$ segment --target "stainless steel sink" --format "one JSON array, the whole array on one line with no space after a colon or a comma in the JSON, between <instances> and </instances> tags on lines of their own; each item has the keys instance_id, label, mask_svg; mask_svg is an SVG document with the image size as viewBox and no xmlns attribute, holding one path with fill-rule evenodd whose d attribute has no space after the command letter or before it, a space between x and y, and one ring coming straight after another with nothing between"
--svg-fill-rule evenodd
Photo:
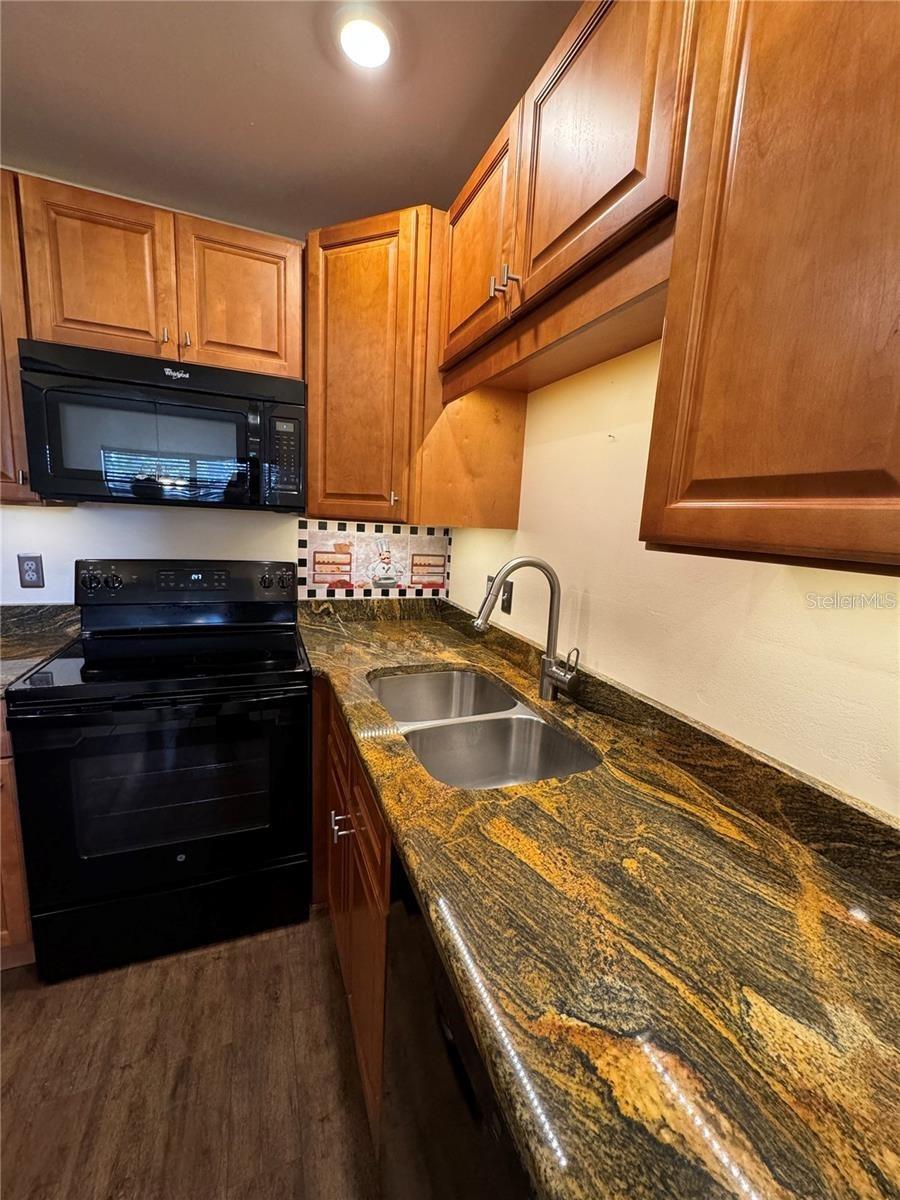
<instances>
[{"instance_id":1,"label":"stainless steel sink","mask_svg":"<svg viewBox=\"0 0 900 1200\"><path fill-rule=\"evenodd\" d=\"M453 787L485 789L566 776L596 767L601 759L590 747L547 722L489 678L474 671L457 669L382 676L370 680L373 690L396 723L419 760L433 777Z\"/></svg>"},{"instance_id":2,"label":"stainless steel sink","mask_svg":"<svg viewBox=\"0 0 900 1200\"><path fill-rule=\"evenodd\" d=\"M477 672L465 670L446 670L383 676L373 679L370 684L380 701L394 719L400 723L417 723L443 720L489 713L507 711L515 707L517 701L498 685Z\"/></svg>"},{"instance_id":3,"label":"stainless steel sink","mask_svg":"<svg viewBox=\"0 0 900 1200\"><path fill-rule=\"evenodd\" d=\"M581 744L535 716L517 715L494 719L452 722L427 726L408 731L404 734L410 746L431 775L441 781L455 787L475 789L496 787L565 776L598 766L598 756Z\"/></svg>"}]
</instances>

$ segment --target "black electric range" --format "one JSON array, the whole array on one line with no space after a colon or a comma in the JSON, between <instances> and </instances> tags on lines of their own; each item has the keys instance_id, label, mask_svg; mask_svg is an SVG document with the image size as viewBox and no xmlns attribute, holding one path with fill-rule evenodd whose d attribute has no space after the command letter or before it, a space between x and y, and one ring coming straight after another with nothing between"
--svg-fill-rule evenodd
<instances>
[{"instance_id":1,"label":"black electric range","mask_svg":"<svg viewBox=\"0 0 900 1200\"><path fill-rule=\"evenodd\" d=\"M309 908L311 797L311 670L297 629L295 569L291 563L210 561L92 560L76 563L75 600L81 607L81 636L7 688L5 700L14 751L37 966L43 979L56 979L306 918Z\"/></svg>"}]
</instances>

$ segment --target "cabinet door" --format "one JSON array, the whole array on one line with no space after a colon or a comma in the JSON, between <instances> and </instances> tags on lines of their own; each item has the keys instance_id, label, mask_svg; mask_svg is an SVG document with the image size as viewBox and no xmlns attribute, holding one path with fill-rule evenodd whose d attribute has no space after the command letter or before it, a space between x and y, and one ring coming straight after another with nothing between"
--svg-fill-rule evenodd
<instances>
[{"instance_id":1,"label":"cabinet door","mask_svg":"<svg viewBox=\"0 0 900 1200\"><path fill-rule=\"evenodd\" d=\"M640 228L671 207L677 196L681 142L679 127L689 63L689 39L685 25L693 5L660 0L637 3L624 0L584 4L524 97L519 168L516 269L523 279L510 293L513 305L525 304L634 235Z\"/></svg>"},{"instance_id":2,"label":"cabinet door","mask_svg":"<svg viewBox=\"0 0 900 1200\"><path fill-rule=\"evenodd\" d=\"M33 338L170 359L178 357L174 223L173 214L144 204L28 176L19 176L31 330Z\"/></svg>"},{"instance_id":3,"label":"cabinet door","mask_svg":"<svg viewBox=\"0 0 900 1200\"><path fill-rule=\"evenodd\" d=\"M448 215L446 278L443 305L442 340L442 365L482 343L507 317L507 291L498 291L491 287L491 277L500 285L504 277L504 268L511 269L515 231L516 175L520 111L518 107L488 150L451 206Z\"/></svg>"},{"instance_id":4,"label":"cabinet door","mask_svg":"<svg viewBox=\"0 0 900 1200\"><path fill-rule=\"evenodd\" d=\"M430 210L420 207L316 231L309 236L308 373L309 464L308 510L310 515L403 521L407 515L411 416L414 396L422 385L425 344L427 252L430 235Z\"/></svg>"},{"instance_id":5,"label":"cabinet door","mask_svg":"<svg viewBox=\"0 0 900 1200\"><path fill-rule=\"evenodd\" d=\"M301 374L301 245L295 241L180 214L176 215L180 356L183 361L299 378Z\"/></svg>"},{"instance_id":6,"label":"cabinet door","mask_svg":"<svg viewBox=\"0 0 900 1200\"><path fill-rule=\"evenodd\" d=\"M12 758L0 759L0 947L3 951L4 965L17 965L30 959L28 952L31 938L24 864L19 827L18 809Z\"/></svg>"},{"instance_id":7,"label":"cabinet door","mask_svg":"<svg viewBox=\"0 0 900 1200\"><path fill-rule=\"evenodd\" d=\"M27 503L38 501L38 497L29 490L27 479L27 460L19 369L18 338L28 336L20 252L14 176L7 170L0 173L0 189L2 193L2 249L0 253L0 351L2 355L0 366L0 501Z\"/></svg>"},{"instance_id":8,"label":"cabinet door","mask_svg":"<svg viewBox=\"0 0 900 1200\"><path fill-rule=\"evenodd\" d=\"M327 897L338 955L346 990L351 989L349 902L349 861L350 821L349 788L336 757L333 739L328 737L327 798L328 841L327 860ZM336 825L338 834L334 832Z\"/></svg>"},{"instance_id":9,"label":"cabinet door","mask_svg":"<svg viewBox=\"0 0 900 1200\"><path fill-rule=\"evenodd\" d=\"M354 1038L368 1116L376 1145L377 1140L382 1081L385 999L386 940L387 934L386 913L354 837L350 855L350 947L351 973L349 1001Z\"/></svg>"},{"instance_id":10,"label":"cabinet door","mask_svg":"<svg viewBox=\"0 0 900 1200\"><path fill-rule=\"evenodd\" d=\"M900 94L896 86L900 23L891 3L737 3L703 5L696 85L676 237L640 537L654 543L889 564L900 564L900 378L896 342L896 315L900 308L897 195L900 191Z\"/></svg>"}]
</instances>

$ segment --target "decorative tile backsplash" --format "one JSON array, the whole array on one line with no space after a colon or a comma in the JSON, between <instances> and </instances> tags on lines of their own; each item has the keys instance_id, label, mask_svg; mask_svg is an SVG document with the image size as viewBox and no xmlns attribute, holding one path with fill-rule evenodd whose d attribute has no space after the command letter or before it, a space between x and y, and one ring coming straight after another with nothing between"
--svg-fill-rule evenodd
<instances>
[{"instance_id":1,"label":"decorative tile backsplash","mask_svg":"<svg viewBox=\"0 0 900 1200\"><path fill-rule=\"evenodd\" d=\"M301 599L392 597L433 597L447 595L452 540L450 528L336 520L300 519L298 534L298 594Z\"/></svg>"}]
</instances>

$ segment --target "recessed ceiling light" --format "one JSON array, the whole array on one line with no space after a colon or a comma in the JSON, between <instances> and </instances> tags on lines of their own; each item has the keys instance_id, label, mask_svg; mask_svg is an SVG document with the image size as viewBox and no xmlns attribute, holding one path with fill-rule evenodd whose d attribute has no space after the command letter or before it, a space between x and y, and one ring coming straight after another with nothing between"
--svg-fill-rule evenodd
<instances>
[{"instance_id":1,"label":"recessed ceiling light","mask_svg":"<svg viewBox=\"0 0 900 1200\"><path fill-rule=\"evenodd\" d=\"M370 20L358 18L348 21L340 30L340 43L344 52L351 61L360 66L368 68L376 68L382 66L390 56L391 48L389 40L383 29Z\"/></svg>"}]
</instances>

